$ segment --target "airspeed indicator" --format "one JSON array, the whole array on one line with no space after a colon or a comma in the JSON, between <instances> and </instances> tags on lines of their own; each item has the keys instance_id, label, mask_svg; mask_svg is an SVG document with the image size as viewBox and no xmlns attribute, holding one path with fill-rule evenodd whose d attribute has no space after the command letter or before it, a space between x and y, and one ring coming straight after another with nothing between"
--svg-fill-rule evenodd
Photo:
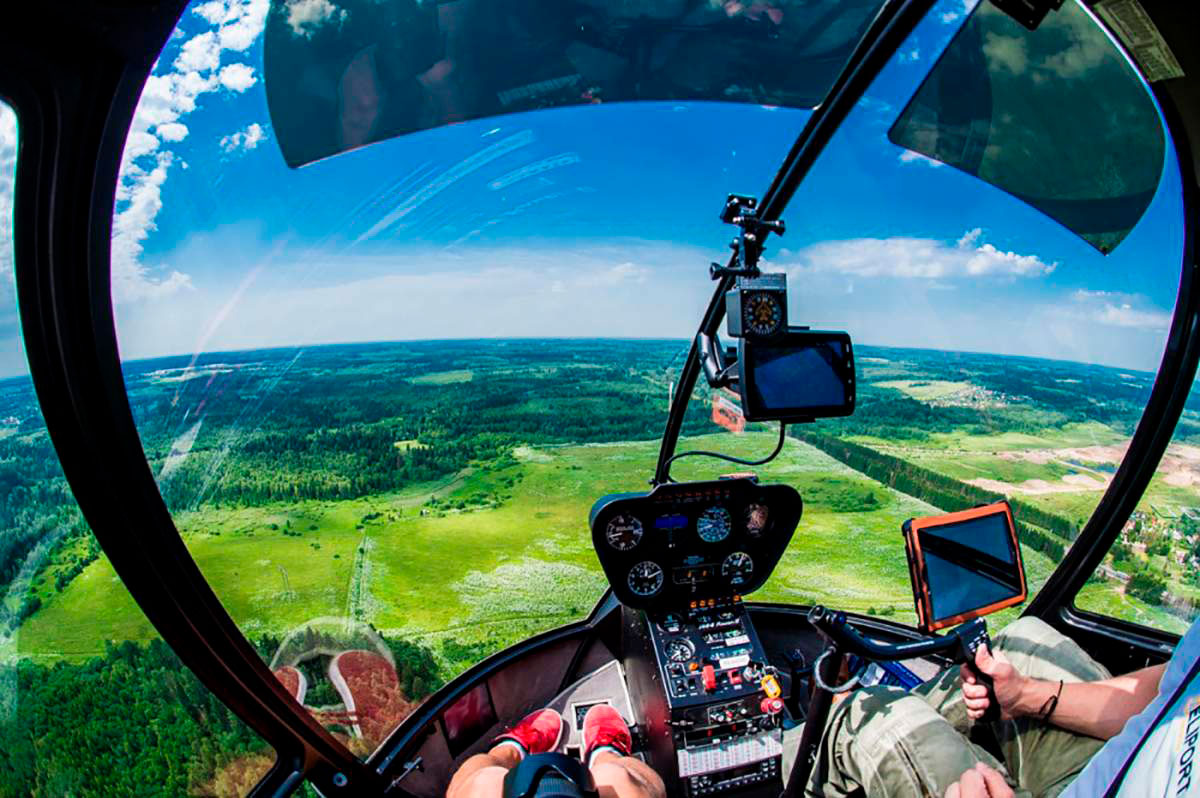
<instances>
[{"instance_id":1,"label":"airspeed indicator","mask_svg":"<svg viewBox=\"0 0 1200 798\"><path fill-rule=\"evenodd\" d=\"M610 546L620 551L629 551L636 547L641 540L644 532L642 524L636 517L629 515L617 515L609 521L606 530L606 539Z\"/></svg>"},{"instance_id":2,"label":"airspeed indicator","mask_svg":"<svg viewBox=\"0 0 1200 798\"><path fill-rule=\"evenodd\" d=\"M731 528L731 518L729 512L723 507L719 505L714 505L705 510L697 520L697 532L702 540L709 543L714 543L722 541L729 535Z\"/></svg>"}]
</instances>

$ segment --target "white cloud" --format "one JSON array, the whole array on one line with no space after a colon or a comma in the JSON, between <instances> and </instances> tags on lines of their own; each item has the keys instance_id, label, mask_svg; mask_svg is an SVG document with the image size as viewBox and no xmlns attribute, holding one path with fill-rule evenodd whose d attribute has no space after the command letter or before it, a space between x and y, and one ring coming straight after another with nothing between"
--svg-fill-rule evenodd
<instances>
[{"instance_id":1,"label":"white cloud","mask_svg":"<svg viewBox=\"0 0 1200 798\"><path fill-rule=\"evenodd\" d=\"M266 134L262 126L257 123L252 123L243 130L223 137L220 141L220 146L227 154L240 150L245 151L255 149L259 143L266 139Z\"/></svg>"},{"instance_id":2,"label":"white cloud","mask_svg":"<svg viewBox=\"0 0 1200 798\"><path fill-rule=\"evenodd\" d=\"M940 19L944 24L949 24L954 22L970 13L975 4L976 0L953 0L950 8L940 14Z\"/></svg>"},{"instance_id":3,"label":"white cloud","mask_svg":"<svg viewBox=\"0 0 1200 798\"><path fill-rule=\"evenodd\" d=\"M912 150L905 150L899 154L898 158L901 163L908 164L918 164L928 166L932 168L939 168L946 165L942 162Z\"/></svg>"},{"instance_id":4,"label":"white cloud","mask_svg":"<svg viewBox=\"0 0 1200 798\"><path fill-rule=\"evenodd\" d=\"M295 35L309 37L321 26L331 21L339 23L345 20L347 13L344 9L339 9L327 0L287 0L287 22Z\"/></svg>"},{"instance_id":5,"label":"white cloud","mask_svg":"<svg viewBox=\"0 0 1200 798\"><path fill-rule=\"evenodd\" d=\"M351 255L300 250L257 255L255 247L233 228L197 236L176 251L179 262L200 264L210 259L214 248L238 251L253 278L233 286L227 279L206 281L198 264L196 290L135 308L121 317L122 356L128 358L173 353L386 339L549 336L642 336L687 338L712 287L684 264L703 262L704 250L696 247L646 242L566 247L462 247L453 249L395 248L382 255Z\"/></svg>"},{"instance_id":6,"label":"white cloud","mask_svg":"<svg viewBox=\"0 0 1200 798\"><path fill-rule=\"evenodd\" d=\"M161 191L173 159L171 153L163 152L158 155L155 167L143 175L132 188L124 208L114 216L111 254L113 294L125 300L133 300L162 297L190 285L190 277L176 271L164 278L155 277L140 262L144 241L155 228L155 219L162 206Z\"/></svg>"},{"instance_id":7,"label":"white cloud","mask_svg":"<svg viewBox=\"0 0 1200 798\"><path fill-rule=\"evenodd\" d=\"M177 122L169 122L158 125L155 132L159 138L166 142L176 143L183 140L188 134L189 130L184 124Z\"/></svg>"},{"instance_id":8,"label":"white cloud","mask_svg":"<svg viewBox=\"0 0 1200 798\"><path fill-rule=\"evenodd\" d=\"M161 60L154 75L147 80L127 138L116 195L112 249L114 298L118 303L163 296L190 285L188 276L175 270L162 277L140 263L145 240L155 228L156 218L162 206L162 188L173 165L187 166L166 146L183 141L190 131L181 120L196 109L202 96L219 91L242 92L258 82L253 68L243 63L221 64L223 52L244 52L258 37L264 28L270 0L211 0L193 7L193 13L212 27L186 39L171 64ZM241 133L240 148L254 147L265 136L260 126L250 126L258 132Z\"/></svg>"},{"instance_id":9,"label":"white cloud","mask_svg":"<svg viewBox=\"0 0 1200 798\"><path fill-rule=\"evenodd\" d=\"M211 0L210 2L206 2L199 4L192 9L194 14L199 16L211 25L219 25L225 19L229 9L227 4L221 0Z\"/></svg>"},{"instance_id":10,"label":"white cloud","mask_svg":"<svg viewBox=\"0 0 1200 798\"><path fill-rule=\"evenodd\" d=\"M221 48L215 32L209 31L197 35L186 41L183 45L173 64L174 68L179 72L211 72L219 67Z\"/></svg>"},{"instance_id":11,"label":"white cloud","mask_svg":"<svg viewBox=\"0 0 1200 798\"><path fill-rule=\"evenodd\" d=\"M1000 66L1014 75L1021 75L1027 70L1029 59L1027 41L1024 36L1008 36L992 33L988 33L985 38L983 50L990 64Z\"/></svg>"},{"instance_id":12,"label":"white cloud","mask_svg":"<svg viewBox=\"0 0 1200 798\"><path fill-rule=\"evenodd\" d=\"M237 52L244 52L249 48L262 32L270 5L270 0L245 0L239 3L234 0L230 4L232 8L218 34L219 42L222 49Z\"/></svg>"},{"instance_id":13,"label":"white cloud","mask_svg":"<svg viewBox=\"0 0 1200 798\"><path fill-rule=\"evenodd\" d=\"M1105 291L1078 290L1071 297L1076 305L1075 313L1094 323L1112 327L1164 332L1169 329L1172 317L1171 313L1149 305L1145 299L1137 295Z\"/></svg>"},{"instance_id":14,"label":"white cloud","mask_svg":"<svg viewBox=\"0 0 1200 798\"><path fill-rule=\"evenodd\" d=\"M799 263L795 265L804 270L861 276L932 280L951 278L993 276L1032 277L1050 274L1058 263L1047 264L1037 256L1001 251L989 243L977 244L983 232L977 229L968 232L953 245L937 239L901 237L881 239L865 238L823 242L812 245L797 253Z\"/></svg>"},{"instance_id":15,"label":"white cloud","mask_svg":"<svg viewBox=\"0 0 1200 798\"><path fill-rule=\"evenodd\" d=\"M233 63L222 68L219 74L220 83L227 89L239 93L245 91L257 82L253 68L245 64L239 63Z\"/></svg>"}]
</instances>

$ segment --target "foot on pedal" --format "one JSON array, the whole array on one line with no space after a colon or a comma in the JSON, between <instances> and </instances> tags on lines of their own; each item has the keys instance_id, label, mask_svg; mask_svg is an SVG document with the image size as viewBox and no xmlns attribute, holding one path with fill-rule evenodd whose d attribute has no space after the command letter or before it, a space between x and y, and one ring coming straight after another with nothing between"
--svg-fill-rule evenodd
<instances>
[{"instance_id":1,"label":"foot on pedal","mask_svg":"<svg viewBox=\"0 0 1200 798\"><path fill-rule=\"evenodd\" d=\"M538 754L554 751L559 746L565 725L563 718L557 710L546 708L530 713L508 731L495 738L494 744L510 744L516 747L523 757L530 754Z\"/></svg>"},{"instance_id":2,"label":"foot on pedal","mask_svg":"<svg viewBox=\"0 0 1200 798\"><path fill-rule=\"evenodd\" d=\"M628 726L617 710L606 704L597 704L589 709L584 718L583 725L583 737L584 763L590 767L594 755L602 751L611 751L628 757L632 752L632 737Z\"/></svg>"}]
</instances>

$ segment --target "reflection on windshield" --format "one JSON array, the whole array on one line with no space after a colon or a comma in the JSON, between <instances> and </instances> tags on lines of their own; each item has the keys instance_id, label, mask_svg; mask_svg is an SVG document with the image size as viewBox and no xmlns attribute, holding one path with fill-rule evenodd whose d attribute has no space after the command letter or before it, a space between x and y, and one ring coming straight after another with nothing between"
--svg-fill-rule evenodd
<instances>
[{"instance_id":1,"label":"reflection on windshield","mask_svg":"<svg viewBox=\"0 0 1200 798\"><path fill-rule=\"evenodd\" d=\"M879 6L881 0L624 0L615 4L589 0L459 0L444 2L337 0L316 6L273 0L266 33L266 80L273 125L288 163L295 166L392 136L474 118L560 106L639 100L708 100L810 108L819 102Z\"/></svg>"},{"instance_id":2,"label":"reflection on windshield","mask_svg":"<svg viewBox=\"0 0 1200 798\"><path fill-rule=\"evenodd\" d=\"M990 4L981 2L889 133L895 143L973 174L1003 189L1054 218L1104 252L1111 251L1130 231L1148 208L1162 172L1164 139L1157 111L1134 70L1091 17L1074 2L1068 2L1031 33Z\"/></svg>"}]
</instances>

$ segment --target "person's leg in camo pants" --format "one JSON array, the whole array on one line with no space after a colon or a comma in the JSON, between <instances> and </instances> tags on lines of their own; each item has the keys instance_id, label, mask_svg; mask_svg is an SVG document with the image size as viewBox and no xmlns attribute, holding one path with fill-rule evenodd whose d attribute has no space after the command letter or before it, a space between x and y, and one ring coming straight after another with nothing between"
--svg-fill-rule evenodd
<instances>
[{"instance_id":1,"label":"person's leg in camo pants","mask_svg":"<svg viewBox=\"0 0 1200 798\"><path fill-rule=\"evenodd\" d=\"M894 688L879 687L860 690L833 708L806 793L807 798L843 798L864 790L868 798L939 798L967 770L981 760L1004 774L1020 798L1055 798L1102 746L1102 741L1063 730L1029 718L998 722L992 726L1004 758L1002 762L966 738L970 729L955 667L909 692ZM1006 627L994 640L994 645L1024 675L1046 680L1087 681L1109 678L1110 673L1071 641L1036 618L1023 618ZM785 735L785 771L789 770L800 737L798 728Z\"/></svg>"}]
</instances>

